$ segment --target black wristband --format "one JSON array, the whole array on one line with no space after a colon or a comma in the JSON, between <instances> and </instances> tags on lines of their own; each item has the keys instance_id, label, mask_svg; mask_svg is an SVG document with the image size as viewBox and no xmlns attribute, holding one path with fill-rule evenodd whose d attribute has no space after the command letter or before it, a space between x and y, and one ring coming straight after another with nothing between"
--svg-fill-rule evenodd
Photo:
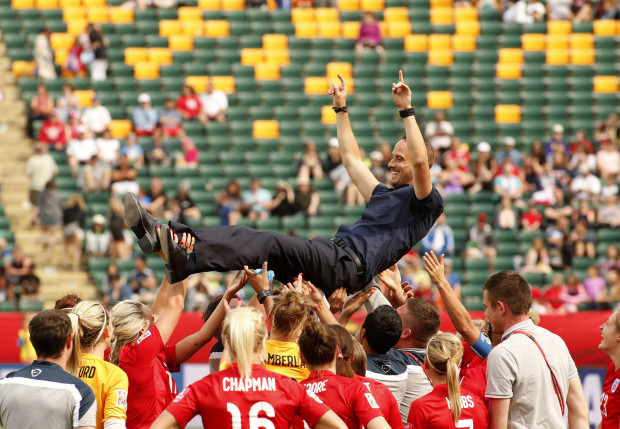
<instances>
[{"instance_id":1,"label":"black wristband","mask_svg":"<svg viewBox=\"0 0 620 429\"><path fill-rule=\"evenodd\" d=\"M343 106L341 107L332 107L332 110L337 113L342 112L348 112L347 106Z\"/></svg>"},{"instance_id":2,"label":"black wristband","mask_svg":"<svg viewBox=\"0 0 620 429\"><path fill-rule=\"evenodd\" d=\"M415 114L415 110L412 106L411 108L400 110L399 113L401 118L405 118L410 116L414 116Z\"/></svg>"},{"instance_id":3,"label":"black wristband","mask_svg":"<svg viewBox=\"0 0 620 429\"><path fill-rule=\"evenodd\" d=\"M261 305L267 296L272 296L272 292L268 289L266 289L257 294L257 300Z\"/></svg>"}]
</instances>

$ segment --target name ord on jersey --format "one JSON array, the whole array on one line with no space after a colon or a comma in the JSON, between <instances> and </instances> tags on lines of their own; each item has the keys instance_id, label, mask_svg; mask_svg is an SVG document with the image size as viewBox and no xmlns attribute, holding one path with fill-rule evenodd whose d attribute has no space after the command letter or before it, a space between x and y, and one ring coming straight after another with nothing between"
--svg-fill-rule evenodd
<instances>
[{"instance_id":1,"label":"name ord on jersey","mask_svg":"<svg viewBox=\"0 0 620 429\"><path fill-rule=\"evenodd\" d=\"M275 379L271 377L266 378L262 377L258 378L249 378L243 379L228 377L222 379L222 387L224 392L233 391L238 392L242 391L246 392L251 391L276 391Z\"/></svg>"},{"instance_id":2,"label":"name ord on jersey","mask_svg":"<svg viewBox=\"0 0 620 429\"><path fill-rule=\"evenodd\" d=\"M306 385L306 388L308 392L316 394L318 393L325 392L326 390L326 384L328 380L325 380L321 381L310 383Z\"/></svg>"},{"instance_id":3,"label":"name ord on jersey","mask_svg":"<svg viewBox=\"0 0 620 429\"><path fill-rule=\"evenodd\" d=\"M283 366L301 368L305 368L305 365L302 363L300 358L296 356L285 355L281 355L268 353L267 362L268 365Z\"/></svg>"},{"instance_id":4,"label":"name ord on jersey","mask_svg":"<svg viewBox=\"0 0 620 429\"><path fill-rule=\"evenodd\" d=\"M93 366L81 366L79 370L78 377L81 378L93 378L96 372L96 368Z\"/></svg>"}]
</instances>

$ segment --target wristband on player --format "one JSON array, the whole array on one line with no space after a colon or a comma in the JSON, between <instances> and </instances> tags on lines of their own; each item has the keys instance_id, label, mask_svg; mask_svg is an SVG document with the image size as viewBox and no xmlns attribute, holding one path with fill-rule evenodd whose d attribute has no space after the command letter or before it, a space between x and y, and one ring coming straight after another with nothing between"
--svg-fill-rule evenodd
<instances>
[{"instance_id":1,"label":"wristband on player","mask_svg":"<svg viewBox=\"0 0 620 429\"><path fill-rule=\"evenodd\" d=\"M269 296L272 296L272 292L268 289L266 289L257 294L258 303L263 304L264 300Z\"/></svg>"},{"instance_id":2,"label":"wristband on player","mask_svg":"<svg viewBox=\"0 0 620 429\"><path fill-rule=\"evenodd\" d=\"M333 109L335 113L344 112L348 112L348 110L347 106L343 106L341 107L332 107L332 111Z\"/></svg>"},{"instance_id":3,"label":"wristband on player","mask_svg":"<svg viewBox=\"0 0 620 429\"><path fill-rule=\"evenodd\" d=\"M399 113L400 117L404 119L404 118L415 115L415 110L412 106L411 108L400 110Z\"/></svg>"}]
</instances>

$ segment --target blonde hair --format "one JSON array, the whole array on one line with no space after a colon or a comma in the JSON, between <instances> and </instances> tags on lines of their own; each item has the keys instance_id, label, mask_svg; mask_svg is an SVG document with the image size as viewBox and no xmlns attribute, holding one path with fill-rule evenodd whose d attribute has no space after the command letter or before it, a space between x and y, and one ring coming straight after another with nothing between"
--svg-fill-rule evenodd
<instances>
[{"instance_id":1,"label":"blonde hair","mask_svg":"<svg viewBox=\"0 0 620 429\"><path fill-rule=\"evenodd\" d=\"M224 341L225 350L228 354L231 363L236 362L241 378L251 377L253 356L255 352L260 354L264 359L266 341L267 329L263 315L253 307L240 307L234 309L229 312L224 321L222 329L222 337Z\"/></svg>"},{"instance_id":2,"label":"blonde hair","mask_svg":"<svg viewBox=\"0 0 620 429\"><path fill-rule=\"evenodd\" d=\"M65 367L66 371L75 376L77 376L79 371L82 356L82 352L80 344L80 337L79 333L80 329L79 324L79 316L69 310L67 313L71 322L71 327L73 335L72 340L73 345L71 355L70 355Z\"/></svg>"},{"instance_id":3,"label":"blonde hair","mask_svg":"<svg viewBox=\"0 0 620 429\"><path fill-rule=\"evenodd\" d=\"M148 326L148 322L144 313L143 308L144 304L135 300L125 300L115 305L112 310L111 317L113 328L111 344L110 362L116 365L119 365L119 355L120 351L125 345L130 344L137 340L141 330Z\"/></svg>"},{"instance_id":4,"label":"blonde hair","mask_svg":"<svg viewBox=\"0 0 620 429\"><path fill-rule=\"evenodd\" d=\"M100 340L107 325L108 320L108 316L106 311L102 304L92 301L81 301L73 307L63 309L69 316L72 324L73 340L73 350L71 355L67 364L67 369L71 374L76 375L81 363L81 355L84 351L96 345Z\"/></svg>"},{"instance_id":5,"label":"blonde hair","mask_svg":"<svg viewBox=\"0 0 620 429\"><path fill-rule=\"evenodd\" d=\"M280 296L281 297L274 305L270 315L272 329L278 332L286 334L292 337L298 338L309 317L310 306L301 294L295 291L290 291Z\"/></svg>"},{"instance_id":6,"label":"blonde hair","mask_svg":"<svg viewBox=\"0 0 620 429\"><path fill-rule=\"evenodd\" d=\"M459 367L463 354L463 348L462 344L454 334L448 333L440 333L431 339L427 346L427 354L426 359L432 369L439 373L446 375L450 407L453 416L456 425L461 414L460 393L460 386L458 373Z\"/></svg>"}]
</instances>

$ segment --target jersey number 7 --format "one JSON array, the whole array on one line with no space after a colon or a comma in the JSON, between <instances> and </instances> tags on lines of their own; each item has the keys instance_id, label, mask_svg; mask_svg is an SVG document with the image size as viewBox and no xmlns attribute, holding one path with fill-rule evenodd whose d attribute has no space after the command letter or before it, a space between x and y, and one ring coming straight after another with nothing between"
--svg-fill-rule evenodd
<instances>
[{"instance_id":1,"label":"jersey number 7","mask_svg":"<svg viewBox=\"0 0 620 429\"><path fill-rule=\"evenodd\" d=\"M249 411L249 429L275 429L274 424L269 419L262 417L258 417L258 412L263 411L268 417L275 418L275 411L272 405L266 402L261 401L254 404ZM238 407L231 403L227 403L227 411L231 414L232 422L232 429L242 429L241 413Z\"/></svg>"},{"instance_id":2,"label":"jersey number 7","mask_svg":"<svg viewBox=\"0 0 620 429\"><path fill-rule=\"evenodd\" d=\"M474 429L473 419L465 419L463 420L459 420L456 426L456 428L473 429Z\"/></svg>"}]
</instances>

